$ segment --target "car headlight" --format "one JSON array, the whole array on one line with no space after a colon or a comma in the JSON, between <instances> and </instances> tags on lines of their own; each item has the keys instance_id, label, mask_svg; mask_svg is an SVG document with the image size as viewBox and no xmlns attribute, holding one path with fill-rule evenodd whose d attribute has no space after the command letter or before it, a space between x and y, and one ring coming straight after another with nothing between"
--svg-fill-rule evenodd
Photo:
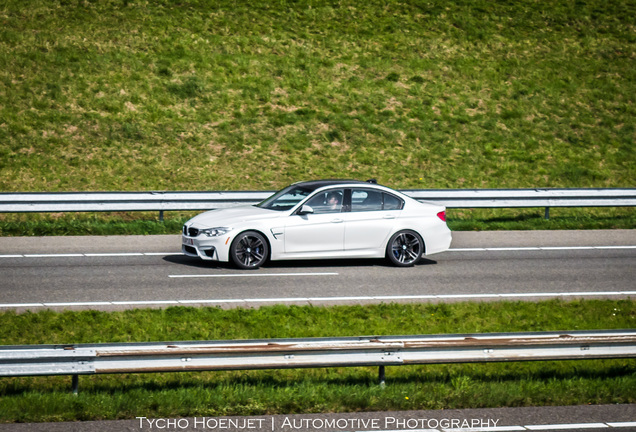
<instances>
[{"instance_id":1,"label":"car headlight","mask_svg":"<svg viewBox=\"0 0 636 432\"><path fill-rule=\"evenodd\" d=\"M215 228L203 229L199 231L200 236L202 234L211 237L221 236L227 233L233 229L229 227L217 227Z\"/></svg>"}]
</instances>

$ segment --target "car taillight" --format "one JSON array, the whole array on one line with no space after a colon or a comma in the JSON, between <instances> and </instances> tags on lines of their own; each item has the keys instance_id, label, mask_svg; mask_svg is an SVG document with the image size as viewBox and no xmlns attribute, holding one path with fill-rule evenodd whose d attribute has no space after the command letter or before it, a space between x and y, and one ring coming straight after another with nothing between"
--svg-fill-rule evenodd
<instances>
[{"instance_id":1,"label":"car taillight","mask_svg":"<svg viewBox=\"0 0 636 432\"><path fill-rule=\"evenodd\" d=\"M437 213L437 215L442 221L446 222L446 215L445 211L440 211L442 212Z\"/></svg>"}]
</instances>

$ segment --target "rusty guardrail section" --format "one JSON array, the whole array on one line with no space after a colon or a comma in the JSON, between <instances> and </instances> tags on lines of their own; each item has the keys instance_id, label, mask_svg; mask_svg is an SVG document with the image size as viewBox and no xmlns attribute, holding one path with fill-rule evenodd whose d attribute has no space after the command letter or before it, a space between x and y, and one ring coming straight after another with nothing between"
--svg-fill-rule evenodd
<instances>
[{"instance_id":1,"label":"rusty guardrail section","mask_svg":"<svg viewBox=\"0 0 636 432\"><path fill-rule=\"evenodd\" d=\"M402 336L256 340L146 343L51 345L0 346L0 376L74 375L73 386L77 392L77 375L125 373L233 370L334 367L380 366L380 381L384 382L384 366L446 363L495 362L546 360L568 360L636 357L636 330L590 331Z\"/></svg>"}]
</instances>

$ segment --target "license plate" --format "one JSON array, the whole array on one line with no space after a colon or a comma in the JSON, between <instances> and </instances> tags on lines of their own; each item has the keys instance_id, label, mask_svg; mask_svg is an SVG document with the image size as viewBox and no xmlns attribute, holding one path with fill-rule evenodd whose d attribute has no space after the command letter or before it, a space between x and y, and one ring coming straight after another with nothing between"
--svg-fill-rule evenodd
<instances>
[{"instance_id":1,"label":"license plate","mask_svg":"<svg viewBox=\"0 0 636 432\"><path fill-rule=\"evenodd\" d=\"M192 245L194 244L193 239L190 238L182 237L182 243L186 245Z\"/></svg>"}]
</instances>

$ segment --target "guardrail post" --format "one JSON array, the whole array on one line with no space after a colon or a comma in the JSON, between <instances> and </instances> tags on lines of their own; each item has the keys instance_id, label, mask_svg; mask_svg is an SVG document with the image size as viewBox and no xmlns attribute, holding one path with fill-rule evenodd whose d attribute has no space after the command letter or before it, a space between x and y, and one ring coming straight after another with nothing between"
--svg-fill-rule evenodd
<instances>
[{"instance_id":1,"label":"guardrail post","mask_svg":"<svg viewBox=\"0 0 636 432\"><path fill-rule=\"evenodd\" d=\"M159 215L159 221L162 222L164 221L164 211L162 210L160 210Z\"/></svg>"},{"instance_id":2,"label":"guardrail post","mask_svg":"<svg viewBox=\"0 0 636 432\"><path fill-rule=\"evenodd\" d=\"M379 367L379 382L381 387L385 387L385 367L386 366L382 365L380 366Z\"/></svg>"},{"instance_id":3,"label":"guardrail post","mask_svg":"<svg viewBox=\"0 0 636 432\"><path fill-rule=\"evenodd\" d=\"M545 207L545 215L544 217L546 220L549 219L550 208L549 207Z\"/></svg>"},{"instance_id":4,"label":"guardrail post","mask_svg":"<svg viewBox=\"0 0 636 432\"><path fill-rule=\"evenodd\" d=\"M79 387L79 375L75 374L73 375L72 376L72 392L74 395L78 395Z\"/></svg>"}]
</instances>

